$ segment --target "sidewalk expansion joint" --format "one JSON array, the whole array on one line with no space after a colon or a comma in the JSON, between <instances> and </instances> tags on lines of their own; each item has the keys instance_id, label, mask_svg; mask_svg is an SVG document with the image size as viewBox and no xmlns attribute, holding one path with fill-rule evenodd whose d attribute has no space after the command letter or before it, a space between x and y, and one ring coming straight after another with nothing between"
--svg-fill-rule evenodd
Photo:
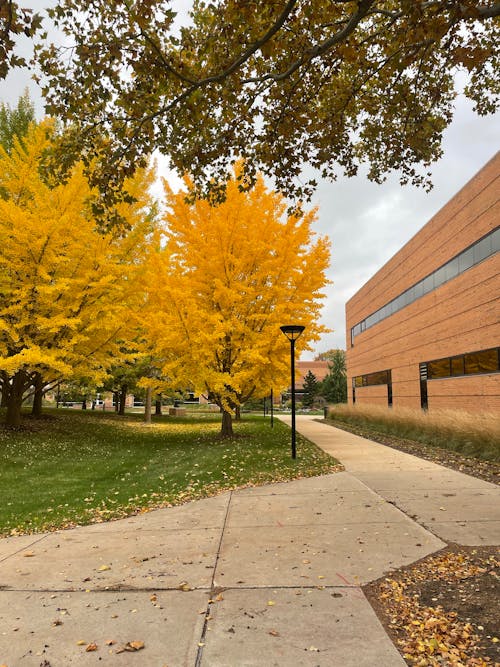
<instances>
[{"instance_id":1,"label":"sidewalk expansion joint","mask_svg":"<svg viewBox=\"0 0 500 667\"><path fill-rule=\"evenodd\" d=\"M217 589L215 586L215 575L219 561L221 548L225 533L228 518L233 495L233 491L230 491L219 542L217 550L212 575L210 593L211 591L211 596L217 596L222 589ZM211 598L207 604L203 626L195 661L195 667L200 667L202 659L203 651L208 625L208 619L210 615L210 607L212 603Z\"/></svg>"},{"instance_id":2,"label":"sidewalk expansion joint","mask_svg":"<svg viewBox=\"0 0 500 667\"><path fill-rule=\"evenodd\" d=\"M0 559L0 563L5 561L20 553L25 550L26 550L27 546L24 546L19 548L18 550L11 553ZM52 534L50 533L46 533L36 539L33 535L33 542L28 545L30 547L44 540Z\"/></svg>"}]
</instances>

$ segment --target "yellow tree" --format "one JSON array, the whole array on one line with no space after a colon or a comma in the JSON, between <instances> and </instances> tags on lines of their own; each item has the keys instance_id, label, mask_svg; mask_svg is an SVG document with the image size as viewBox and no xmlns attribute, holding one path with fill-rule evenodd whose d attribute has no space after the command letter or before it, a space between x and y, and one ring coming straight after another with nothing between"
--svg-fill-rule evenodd
<instances>
[{"instance_id":1,"label":"yellow tree","mask_svg":"<svg viewBox=\"0 0 500 667\"><path fill-rule=\"evenodd\" d=\"M232 414L246 399L265 395L272 386L282 387L287 384L288 362L288 344L278 327L291 321L307 326L301 342L302 348L326 329L318 323L323 287L328 282L325 276L329 261L329 242L327 238L316 238L311 228L316 213L312 210L300 217L285 216L286 203L282 196L267 189L261 176L252 190L243 193L238 186L241 169L240 165L227 185L227 200L214 208L206 201L187 202L185 192L173 193L166 184L166 238L151 258L149 279L150 289L148 308L151 314L147 321L151 340L155 340L158 358L164 359L163 375L183 386L207 393L222 410L222 436L232 434Z\"/></svg>"},{"instance_id":2,"label":"yellow tree","mask_svg":"<svg viewBox=\"0 0 500 667\"><path fill-rule=\"evenodd\" d=\"M43 160L51 145L51 124L43 123L30 129L22 144L18 140L9 155L0 148L0 190L4 195L0 202L0 371L2 378L2 391L7 407L7 426L19 426L23 396L29 387L54 378L82 377L99 380L120 351L120 344L129 334L130 311L142 298L138 275L151 221L147 187L152 176L142 173L128 185L135 202L121 205L120 214L127 219L131 230L125 235L98 233L90 210L91 192L80 164L74 168L64 183L50 184L43 177Z\"/></svg>"}]
</instances>

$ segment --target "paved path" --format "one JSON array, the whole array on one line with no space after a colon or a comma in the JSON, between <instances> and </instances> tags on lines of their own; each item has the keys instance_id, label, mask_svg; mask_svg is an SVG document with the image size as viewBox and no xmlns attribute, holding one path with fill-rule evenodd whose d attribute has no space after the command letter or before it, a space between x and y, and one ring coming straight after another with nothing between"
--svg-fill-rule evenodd
<instances>
[{"instance_id":1,"label":"paved path","mask_svg":"<svg viewBox=\"0 0 500 667\"><path fill-rule=\"evenodd\" d=\"M264 667L279 666L400 667L405 664L386 635L361 590L362 585L443 547L450 540L465 544L500 544L499 488L365 440L307 418L297 418L298 430L345 463L346 472L310 479L243 490L115 522L55 533L0 540L0 663L12 667L65 667L72 664L85 665L160 667ZM144 642L144 648L134 652L116 650L131 642ZM96 651L85 651L93 643Z\"/></svg>"}]
</instances>

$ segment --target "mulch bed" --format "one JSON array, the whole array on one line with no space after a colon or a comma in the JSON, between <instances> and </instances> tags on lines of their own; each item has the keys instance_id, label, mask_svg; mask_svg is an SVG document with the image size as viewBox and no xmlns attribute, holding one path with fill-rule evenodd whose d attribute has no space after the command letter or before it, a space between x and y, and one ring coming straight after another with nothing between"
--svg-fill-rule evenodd
<instances>
[{"instance_id":1,"label":"mulch bed","mask_svg":"<svg viewBox=\"0 0 500 667\"><path fill-rule=\"evenodd\" d=\"M462 666L494 667L500 665L500 579L499 575L500 551L497 547L467 547L456 545L450 545L443 550L364 587L364 591L382 624L407 663L413 667Z\"/></svg>"}]
</instances>

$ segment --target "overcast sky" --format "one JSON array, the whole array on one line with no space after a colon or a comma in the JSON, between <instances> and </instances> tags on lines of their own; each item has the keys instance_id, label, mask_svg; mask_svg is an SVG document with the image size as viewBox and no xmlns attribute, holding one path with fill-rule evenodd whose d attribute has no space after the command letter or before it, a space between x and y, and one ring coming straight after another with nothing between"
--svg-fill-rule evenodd
<instances>
[{"instance_id":1,"label":"overcast sky","mask_svg":"<svg viewBox=\"0 0 500 667\"><path fill-rule=\"evenodd\" d=\"M327 296L322 314L322 322L333 330L314 345L314 350L303 354L301 359L312 359L314 354L333 348L345 348L345 302L436 213L440 210L499 149L500 115L481 118L472 112L472 105L461 96L457 101L454 121L445 133L442 159L432 168L434 189L429 193L411 186L400 187L397 176L390 177L385 184L379 185L369 182L361 171L357 177L349 179L341 178L335 183L321 181L312 204L320 206L315 230L320 234L328 234L332 244L332 261L328 276L334 283L325 289ZM43 117L43 103L36 85L27 71L16 71L4 81L0 81L0 101L15 105L24 88L28 87L39 117ZM56 2L39 1L31 4L38 10Z\"/></svg>"}]
</instances>

